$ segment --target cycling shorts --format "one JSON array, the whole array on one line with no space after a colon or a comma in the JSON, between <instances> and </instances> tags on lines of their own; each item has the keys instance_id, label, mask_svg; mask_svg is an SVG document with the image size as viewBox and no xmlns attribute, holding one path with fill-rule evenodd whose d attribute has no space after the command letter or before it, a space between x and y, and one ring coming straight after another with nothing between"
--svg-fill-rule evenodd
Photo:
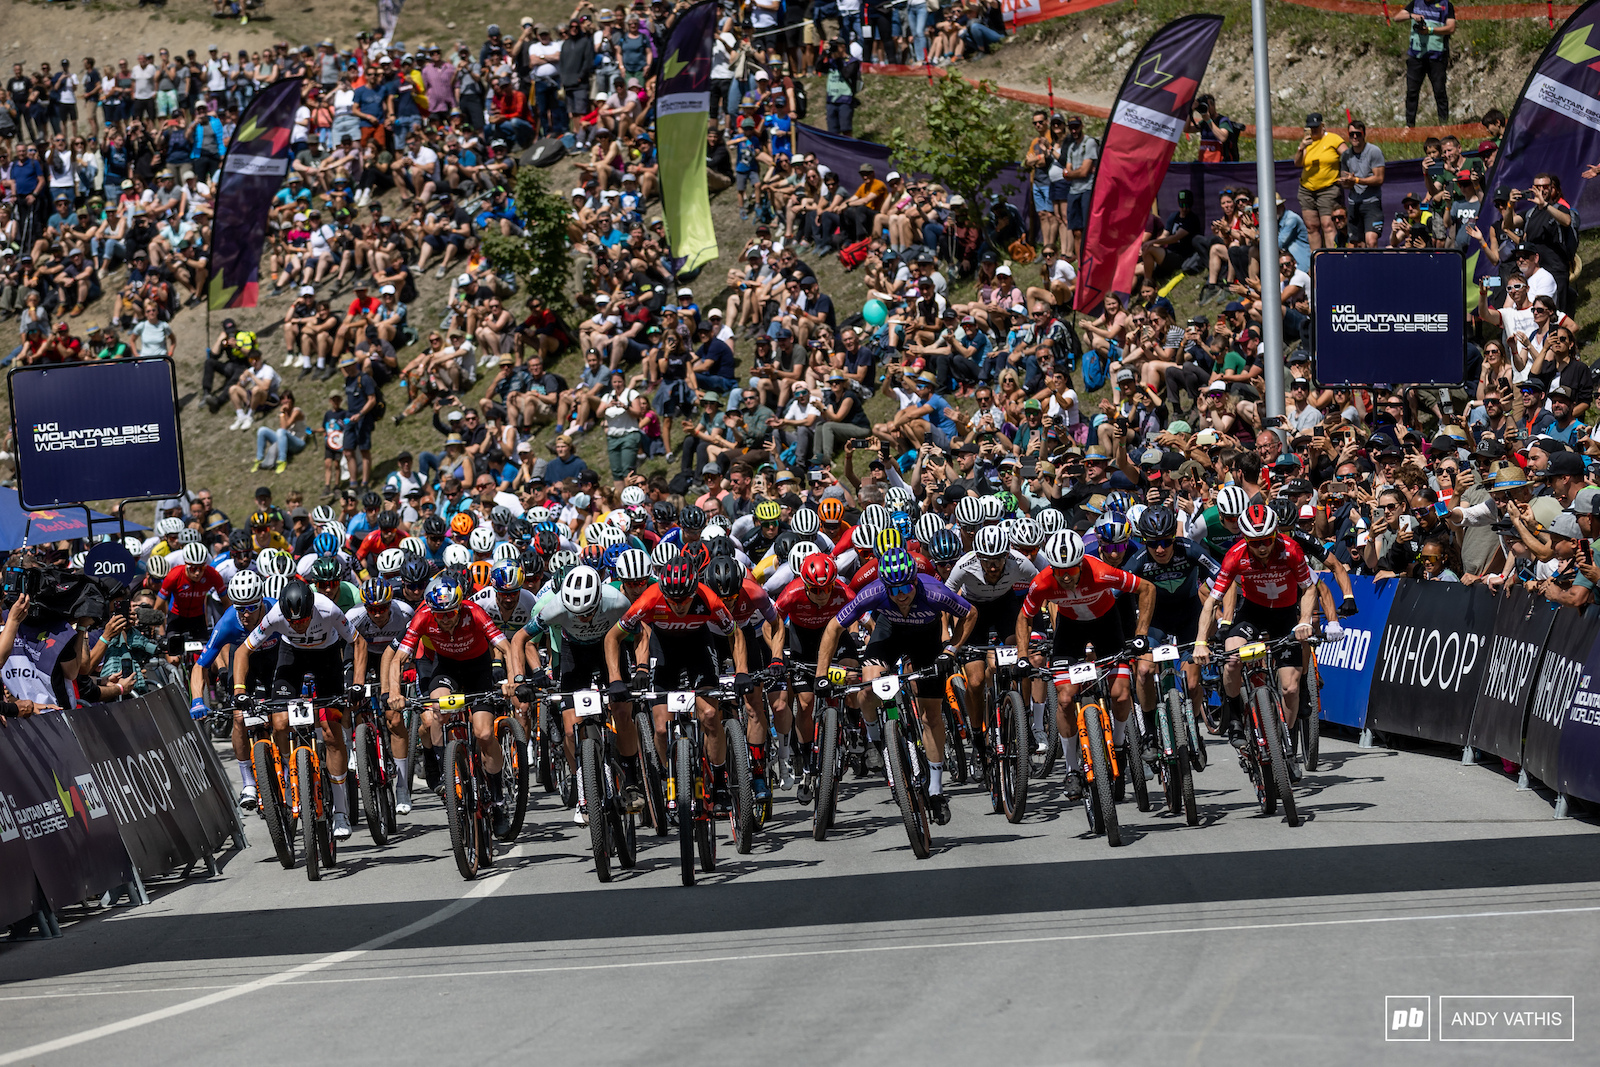
<instances>
[{"instance_id":1,"label":"cycling shorts","mask_svg":"<svg viewBox=\"0 0 1600 1067\"><path fill-rule=\"evenodd\" d=\"M971 640L978 644L1002 643L1009 644L1014 642L1017 620L1023 600L1015 595L1006 595L991 601L974 603L977 613L977 620L973 630Z\"/></svg>"},{"instance_id":2,"label":"cycling shorts","mask_svg":"<svg viewBox=\"0 0 1600 1067\"><path fill-rule=\"evenodd\" d=\"M492 649L476 657L468 659L456 659L440 656L431 679L430 692L444 687L453 693L499 692L500 687L493 674L494 655Z\"/></svg>"},{"instance_id":3,"label":"cycling shorts","mask_svg":"<svg viewBox=\"0 0 1600 1067\"><path fill-rule=\"evenodd\" d=\"M193 616L181 616L169 613L166 626L168 634L181 634L203 643L208 640L210 630L204 613Z\"/></svg>"},{"instance_id":4,"label":"cycling shorts","mask_svg":"<svg viewBox=\"0 0 1600 1067\"><path fill-rule=\"evenodd\" d=\"M747 663L752 670L760 669L769 662L770 650L764 637L760 623L754 621L740 627L744 639ZM722 635L715 635L718 662L732 661L732 642L730 637ZM736 662L733 669L737 670Z\"/></svg>"},{"instance_id":5,"label":"cycling shorts","mask_svg":"<svg viewBox=\"0 0 1600 1067\"><path fill-rule=\"evenodd\" d=\"M939 628L935 626L898 627L886 633L889 628L880 624L861 655L863 663L874 663L893 669L902 657L908 658L911 671L919 671L932 665L942 650ZM944 687L941 679L933 677L919 680L916 684L917 696L922 699L938 700L944 696Z\"/></svg>"},{"instance_id":6,"label":"cycling shorts","mask_svg":"<svg viewBox=\"0 0 1600 1067\"><path fill-rule=\"evenodd\" d=\"M559 656L558 686L559 692L568 693L591 688L605 688L608 676L603 642L584 644L569 639L563 641Z\"/></svg>"},{"instance_id":7,"label":"cycling shorts","mask_svg":"<svg viewBox=\"0 0 1600 1067\"><path fill-rule=\"evenodd\" d=\"M1290 605L1279 608L1266 607L1249 600L1241 600L1228 637L1242 639L1247 643L1254 641L1270 642L1289 636L1299 621L1299 605ZM1294 644L1275 653L1276 666L1299 668L1303 666L1302 645Z\"/></svg>"},{"instance_id":8,"label":"cycling shorts","mask_svg":"<svg viewBox=\"0 0 1600 1067\"><path fill-rule=\"evenodd\" d=\"M311 678L313 699L330 700L343 694L345 687L345 669L343 659L343 641L322 649L296 648L286 642L279 642L274 688L279 693L300 694L307 675ZM318 712L322 720L342 718L340 709L324 709Z\"/></svg>"},{"instance_id":9,"label":"cycling shorts","mask_svg":"<svg viewBox=\"0 0 1600 1067\"><path fill-rule=\"evenodd\" d=\"M1092 657L1098 659L1114 653L1122 648L1126 640L1122 617L1118 611L1112 610L1097 619L1089 620L1067 619L1059 615L1053 638L1051 657L1056 685L1069 683L1068 666L1086 661L1086 646L1093 646ZM1128 663L1117 665L1114 677L1124 679L1132 678Z\"/></svg>"},{"instance_id":10,"label":"cycling shorts","mask_svg":"<svg viewBox=\"0 0 1600 1067\"><path fill-rule=\"evenodd\" d=\"M787 627L786 650L791 660L815 664L818 659L824 628L811 629L792 625ZM861 645L858 637L854 632L846 630L841 635L833 656L834 663L850 660L858 662L861 657Z\"/></svg>"},{"instance_id":11,"label":"cycling shorts","mask_svg":"<svg viewBox=\"0 0 1600 1067\"><path fill-rule=\"evenodd\" d=\"M683 690L713 687L719 684L716 635L708 629L699 631L692 637L672 640L664 644L659 642L655 633L651 637L649 669L651 689L655 691Z\"/></svg>"}]
</instances>

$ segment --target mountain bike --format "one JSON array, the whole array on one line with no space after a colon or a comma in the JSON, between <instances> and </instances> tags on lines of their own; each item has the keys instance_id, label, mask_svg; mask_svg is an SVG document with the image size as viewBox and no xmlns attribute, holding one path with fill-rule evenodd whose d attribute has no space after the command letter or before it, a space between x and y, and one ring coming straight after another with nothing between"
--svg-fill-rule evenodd
<instances>
[{"instance_id":1,"label":"mountain bike","mask_svg":"<svg viewBox=\"0 0 1600 1067\"><path fill-rule=\"evenodd\" d=\"M502 794L506 805L509 824L505 835L496 835L497 839L508 842L516 839L524 823L527 809L529 785L529 770L527 758L528 736L522 721L508 703L499 709L494 721L495 738L502 751Z\"/></svg>"},{"instance_id":2,"label":"mountain bike","mask_svg":"<svg viewBox=\"0 0 1600 1067\"><path fill-rule=\"evenodd\" d=\"M1015 646L996 643L991 633L991 644L966 647L972 652L991 658L985 681L984 702L988 710L982 779L990 794L993 812L1005 814L1009 822L1017 823L1025 814L1034 756L1027 701L1019 690L1027 687L1031 694L1031 663L1019 657ZM972 696L965 686L949 687L959 693L962 707Z\"/></svg>"},{"instance_id":3,"label":"mountain bike","mask_svg":"<svg viewBox=\"0 0 1600 1067\"><path fill-rule=\"evenodd\" d=\"M1203 753L1205 746L1186 685L1181 660L1185 648L1169 644L1155 647L1151 653L1157 669L1155 684L1158 697L1154 711L1158 749L1152 754L1169 813L1176 815L1182 812L1189 826L1198 825L1199 817L1194 792L1193 773L1204 766L1204 757L1195 758L1195 751Z\"/></svg>"},{"instance_id":4,"label":"mountain bike","mask_svg":"<svg viewBox=\"0 0 1600 1067\"><path fill-rule=\"evenodd\" d=\"M1321 686L1320 669L1314 647L1309 654L1303 657L1307 662L1301 681L1301 690L1303 706L1297 720L1295 731L1300 754L1304 759L1306 771L1317 771L1320 765L1320 723L1321 713L1320 692Z\"/></svg>"},{"instance_id":5,"label":"mountain bike","mask_svg":"<svg viewBox=\"0 0 1600 1067\"><path fill-rule=\"evenodd\" d=\"M805 774L814 784L811 789L814 808L812 834L814 840L823 841L834 824L841 781L847 765L857 759L864 760L867 742L860 718L845 702L846 697L871 687L872 683L859 681L859 672L838 666L829 666L828 678L833 688L826 696L818 694L813 705L816 739L810 750Z\"/></svg>"},{"instance_id":6,"label":"mountain bike","mask_svg":"<svg viewBox=\"0 0 1600 1067\"><path fill-rule=\"evenodd\" d=\"M258 809L267 826L276 856L284 869L292 869L296 861L292 806L287 800L285 790L285 769L282 754L273 739L269 715L260 706L262 698L245 698L239 702L243 712L242 719L251 754L252 766L258 789Z\"/></svg>"},{"instance_id":7,"label":"mountain bike","mask_svg":"<svg viewBox=\"0 0 1600 1067\"><path fill-rule=\"evenodd\" d=\"M318 719L341 702L319 701L307 674L302 697L272 698L256 703L270 723L271 711L280 710L287 713L289 736L287 803L288 837L292 838L294 823L297 819L304 836L307 879L311 881L320 881L323 867L337 867L337 843L332 834L333 786L326 762L326 752Z\"/></svg>"},{"instance_id":8,"label":"mountain bike","mask_svg":"<svg viewBox=\"0 0 1600 1067\"><path fill-rule=\"evenodd\" d=\"M353 777L358 785L359 803L369 832L376 846L384 846L397 828L395 785L397 766L391 755L389 735L384 708L384 698L378 685L364 685L363 698L352 702L351 713L353 726L351 748L355 763Z\"/></svg>"},{"instance_id":9,"label":"mountain bike","mask_svg":"<svg viewBox=\"0 0 1600 1067\"><path fill-rule=\"evenodd\" d=\"M928 797L930 771L922 739L922 723L911 683L938 676L938 667L932 666L916 672L885 674L866 683L880 702L880 715L883 721L884 761L891 790L899 808L913 853L917 859L926 859L931 853L931 822Z\"/></svg>"},{"instance_id":10,"label":"mountain bike","mask_svg":"<svg viewBox=\"0 0 1600 1067\"><path fill-rule=\"evenodd\" d=\"M498 713L509 712L508 702L496 691L466 694L452 693L438 698L420 697L415 701L425 707L435 708L441 720L445 743L441 783L452 849L462 879L473 880L482 868L492 866L495 858L492 840L492 806L487 773L470 725L472 710L492 710Z\"/></svg>"},{"instance_id":11,"label":"mountain bike","mask_svg":"<svg viewBox=\"0 0 1600 1067\"><path fill-rule=\"evenodd\" d=\"M1281 801L1286 821L1293 828L1300 824L1290 779L1288 760L1288 729L1274 661L1279 652L1302 642L1291 634L1271 642L1251 642L1228 654L1239 659L1243 667L1242 695L1246 720L1246 743L1238 753L1241 766L1256 788L1259 809L1263 815L1274 815ZM1322 642L1314 635L1307 643L1314 647Z\"/></svg>"},{"instance_id":12,"label":"mountain bike","mask_svg":"<svg viewBox=\"0 0 1600 1067\"><path fill-rule=\"evenodd\" d=\"M1083 797L1090 833L1105 836L1110 847L1118 847L1123 843L1115 807L1118 792L1116 783L1121 774L1113 737L1113 717L1109 710L1109 691L1107 683L1110 669L1128 662L1129 657L1121 652L1095 660L1093 646L1086 646L1084 662L1069 665L1063 661L1058 665L1067 667L1069 681L1079 687L1076 704L1076 725L1085 781Z\"/></svg>"},{"instance_id":13,"label":"mountain bike","mask_svg":"<svg viewBox=\"0 0 1600 1067\"><path fill-rule=\"evenodd\" d=\"M570 707L574 712L581 798L586 807L596 874L602 883L611 881L611 862L614 855L622 869L632 869L637 853L636 822L633 813L629 812L622 793L623 769L615 745L615 734L607 720L606 703L599 690L587 689L551 698L551 702L562 708Z\"/></svg>"},{"instance_id":14,"label":"mountain bike","mask_svg":"<svg viewBox=\"0 0 1600 1067\"><path fill-rule=\"evenodd\" d=\"M737 716L726 712L731 691L721 686L689 690L651 691L635 692L635 698L649 707L665 703L668 716L668 760L666 784L667 811L679 831L681 879L685 886L696 885L696 857L702 874L715 871L717 839L715 821L718 814L712 796L712 772L697 714L697 696L717 701L724 711L721 725L728 743L726 761L730 799L730 822L738 841L741 821L753 820L753 796L751 792L747 747L736 742L743 740Z\"/></svg>"}]
</instances>

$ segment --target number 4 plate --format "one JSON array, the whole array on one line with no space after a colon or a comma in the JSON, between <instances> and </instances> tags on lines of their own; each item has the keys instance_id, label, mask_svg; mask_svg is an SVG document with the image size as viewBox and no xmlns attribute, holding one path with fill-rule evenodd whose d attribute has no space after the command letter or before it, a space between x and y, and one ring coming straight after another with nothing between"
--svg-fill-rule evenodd
<instances>
[{"instance_id":1,"label":"number 4 plate","mask_svg":"<svg viewBox=\"0 0 1600 1067\"><path fill-rule=\"evenodd\" d=\"M695 694L691 691L675 691L667 693L667 705L669 712L674 715L685 715L693 713L695 709Z\"/></svg>"},{"instance_id":2,"label":"number 4 plate","mask_svg":"<svg viewBox=\"0 0 1600 1067\"><path fill-rule=\"evenodd\" d=\"M891 700L899 694L901 687L900 677L891 675L873 679L871 684L872 692L881 700Z\"/></svg>"},{"instance_id":3,"label":"number 4 plate","mask_svg":"<svg viewBox=\"0 0 1600 1067\"><path fill-rule=\"evenodd\" d=\"M1175 661L1180 658L1180 654L1178 646L1167 644L1156 647L1151 654L1155 662L1166 662Z\"/></svg>"},{"instance_id":4,"label":"number 4 plate","mask_svg":"<svg viewBox=\"0 0 1600 1067\"><path fill-rule=\"evenodd\" d=\"M1018 660L1018 652L1016 648L1012 647L1003 647L997 649L995 653L997 666L1004 666L1014 665Z\"/></svg>"},{"instance_id":5,"label":"number 4 plate","mask_svg":"<svg viewBox=\"0 0 1600 1067\"><path fill-rule=\"evenodd\" d=\"M573 707L576 718L584 718L603 715L604 709L599 692L595 690L584 690L573 693Z\"/></svg>"},{"instance_id":6,"label":"number 4 plate","mask_svg":"<svg viewBox=\"0 0 1600 1067\"><path fill-rule=\"evenodd\" d=\"M289 703L288 708L289 725L295 727L311 726L315 721L315 710L312 703L303 701Z\"/></svg>"},{"instance_id":7,"label":"number 4 plate","mask_svg":"<svg viewBox=\"0 0 1600 1067\"><path fill-rule=\"evenodd\" d=\"M1094 663L1080 663L1070 666L1069 671L1069 680L1075 684L1089 684L1094 682L1098 674Z\"/></svg>"}]
</instances>

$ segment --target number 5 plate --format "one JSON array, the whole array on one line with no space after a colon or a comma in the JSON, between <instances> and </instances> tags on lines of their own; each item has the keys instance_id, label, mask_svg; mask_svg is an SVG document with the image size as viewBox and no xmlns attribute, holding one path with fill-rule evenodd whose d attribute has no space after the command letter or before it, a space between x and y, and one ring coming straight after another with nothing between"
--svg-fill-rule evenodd
<instances>
[{"instance_id":1,"label":"number 5 plate","mask_svg":"<svg viewBox=\"0 0 1600 1067\"><path fill-rule=\"evenodd\" d=\"M290 726L295 727L311 726L315 721L315 709L311 702L303 701L297 701L289 704L287 709Z\"/></svg>"},{"instance_id":2,"label":"number 5 plate","mask_svg":"<svg viewBox=\"0 0 1600 1067\"><path fill-rule=\"evenodd\" d=\"M1178 646L1167 644L1156 647L1151 654L1155 662L1166 662L1175 661L1180 658L1180 654Z\"/></svg>"},{"instance_id":3,"label":"number 5 plate","mask_svg":"<svg viewBox=\"0 0 1600 1067\"><path fill-rule=\"evenodd\" d=\"M1071 666L1068 673L1070 681L1075 684L1086 684L1093 683L1098 675L1094 663L1080 663Z\"/></svg>"},{"instance_id":4,"label":"number 5 plate","mask_svg":"<svg viewBox=\"0 0 1600 1067\"><path fill-rule=\"evenodd\" d=\"M573 707L576 718L584 718L602 715L604 710L600 695L597 690L584 690L573 693Z\"/></svg>"},{"instance_id":5,"label":"number 5 plate","mask_svg":"<svg viewBox=\"0 0 1600 1067\"><path fill-rule=\"evenodd\" d=\"M1014 665L1018 660L1018 652L1016 648L1012 647L1002 647L997 649L995 653L997 666L1004 666Z\"/></svg>"},{"instance_id":6,"label":"number 5 plate","mask_svg":"<svg viewBox=\"0 0 1600 1067\"><path fill-rule=\"evenodd\" d=\"M695 708L695 694L691 691L676 691L667 693L667 707L672 715L682 715L691 714Z\"/></svg>"},{"instance_id":7,"label":"number 5 plate","mask_svg":"<svg viewBox=\"0 0 1600 1067\"><path fill-rule=\"evenodd\" d=\"M873 679L871 684L872 692L881 700L891 700L899 694L901 687L900 677L891 675Z\"/></svg>"}]
</instances>

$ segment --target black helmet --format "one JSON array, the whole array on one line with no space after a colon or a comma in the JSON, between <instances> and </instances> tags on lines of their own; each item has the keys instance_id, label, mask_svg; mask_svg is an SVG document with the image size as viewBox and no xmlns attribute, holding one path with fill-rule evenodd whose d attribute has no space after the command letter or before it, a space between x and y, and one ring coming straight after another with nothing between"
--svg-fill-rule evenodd
<instances>
[{"instance_id":1,"label":"black helmet","mask_svg":"<svg viewBox=\"0 0 1600 1067\"><path fill-rule=\"evenodd\" d=\"M404 565L400 573L400 581L407 586L418 586L425 585L432 576L433 568L429 561L422 559L413 559Z\"/></svg>"},{"instance_id":2,"label":"black helmet","mask_svg":"<svg viewBox=\"0 0 1600 1067\"><path fill-rule=\"evenodd\" d=\"M560 549L560 538L553 530L536 530L533 539L533 545L541 555L548 556Z\"/></svg>"},{"instance_id":3,"label":"black helmet","mask_svg":"<svg viewBox=\"0 0 1600 1067\"><path fill-rule=\"evenodd\" d=\"M378 493L372 491L368 491L362 496L361 503L363 510L376 510L380 508L382 504L382 500Z\"/></svg>"},{"instance_id":4,"label":"black helmet","mask_svg":"<svg viewBox=\"0 0 1600 1067\"><path fill-rule=\"evenodd\" d=\"M441 538L446 534L446 525L441 516L434 514L426 517L422 524L422 532L424 537Z\"/></svg>"},{"instance_id":5,"label":"black helmet","mask_svg":"<svg viewBox=\"0 0 1600 1067\"><path fill-rule=\"evenodd\" d=\"M314 611L315 594L311 587L303 581L292 580L286 586L277 604L284 617L289 620L300 620L309 618Z\"/></svg>"},{"instance_id":6,"label":"black helmet","mask_svg":"<svg viewBox=\"0 0 1600 1067\"><path fill-rule=\"evenodd\" d=\"M698 507L689 504L680 510L677 520L680 527L690 530L701 530L706 526L707 518L704 511Z\"/></svg>"},{"instance_id":7,"label":"black helmet","mask_svg":"<svg viewBox=\"0 0 1600 1067\"><path fill-rule=\"evenodd\" d=\"M773 541L772 550L780 564L787 561L793 546L805 539L789 531L784 531Z\"/></svg>"},{"instance_id":8,"label":"black helmet","mask_svg":"<svg viewBox=\"0 0 1600 1067\"><path fill-rule=\"evenodd\" d=\"M399 524L399 516L397 512L393 511L382 511L377 518L377 526L380 531L389 532L398 528Z\"/></svg>"},{"instance_id":9,"label":"black helmet","mask_svg":"<svg viewBox=\"0 0 1600 1067\"><path fill-rule=\"evenodd\" d=\"M522 553L520 560L520 564L524 571L525 576L529 575L538 576L544 572L546 565L546 560L544 556L535 550L529 550Z\"/></svg>"},{"instance_id":10,"label":"black helmet","mask_svg":"<svg viewBox=\"0 0 1600 1067\"><path fill-rule=\"evenodd\" d=\"M714 559L721 558L733 558L737 555L732 537L724 536L712 539L709 543L710 556Z\"/></svg>"},{"instance_id":11,"label":"black helmet","mask_svg":"<svg viewBox=\"0 0 1600 1067\"><path fill-rule=\"evenodd\" d=\"M319 583L335 581L340 578L342 568L340 562L334 555L322 555L315 560L310 568L309 575L311 581Z\"/></svg>"},{"instance_id":12,"label":"black helmet","mask_svg":"<svg viewBox=\"0 0 1600 1067\"><path fill-rule=\"evenodd\" d=\"M1141 539L1148 540L1173 538L1177 531L1177 519L1173 511L1164 506L1148 507L1139 518L1138 533Z\"/></svg>"},{"instance_id":13,"label":"black helmet","mask_svg":"<svg viewBox=\"0 0 1600 1067\"><path fill-rule=\"evenodd\" d=\"M703 579L717 595L725 600L731 599L739 593L744 581L744 569L732 557L713 557ZM725 540L720 537L717 541Z\"/></svg>"},{"instance_id":14,"label":"black helmet","mask_svg":"<svg viewBox=\"0 0 1600 1067\"><path fill-rule=\"evenodd\" d=\"M1278 517L1280 525L1286 527L1292 527L1298 516L1298 510L1293 501L1287 497L1280 497L1272 502L1271 507Z\"/></svg>"},{"instance_id":15,"label":"black helmet","mask_svg":"<svg viewBox=\"0 0 1600 1067\"><path fill-rule=\"evenodd\" d=\"M530 543L532 536L532 525L526 518L516 517L510 524L509 531L512 540L525 547Z\"/></svg>"},{"instance_id":16,"label":"black helmet","mask_svg":"<svg viewBox=\"0 0 1600 1067\"><path fill-rule=\"evenodd\" d=\"M669 501L662 500L655 503L652 507L652 514L656 523L660 528L665 529L677 523L678 509Z\"/></svg>"}]
</instances>

